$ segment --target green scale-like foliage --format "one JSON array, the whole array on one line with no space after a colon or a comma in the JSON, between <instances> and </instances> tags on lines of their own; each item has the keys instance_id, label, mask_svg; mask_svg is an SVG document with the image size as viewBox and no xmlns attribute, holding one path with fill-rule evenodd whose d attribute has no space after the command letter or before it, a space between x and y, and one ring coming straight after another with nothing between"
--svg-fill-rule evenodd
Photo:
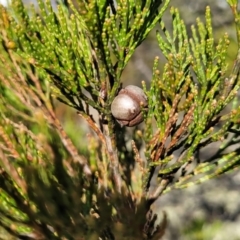
<instances>
[{"instance_id":1,"label":"green scale-like foliage","mask_svg":"<svg viewBox=\"0 0 240 240\"><path fill-rule=\"evenodd\" d=\"M189 35L178 10L173 7L169 10L172 17L172 31L167 30L162 19L171 1L110 1L104 0L82 1L65 1L57 4L57 9L53 9L50 1L38 0L38 9L24 6L21 0L16 0L7 8L0 6L0 142L0 225L12 235L17 237L29 233L31 238L49 239L159 239L164 233L166 226L166 215L159 224L160 212L152 212L152 205L161 195L175 188L184 188L204 181L239 167L239 122L240 112L237 95L239 85L240 53L237 54L233 67L229 67L226 58L230 41L227 34L216 40L213 33L210 10L207 6L204 22L198 18ZM143 82L143 87L148 99L148 109L143 109L145 123L144 128L135 128L131 133L125 128L120 128L111 114L110 107L111 103L121 87L121 75L136 49L146 38L149 33L155 26L159 27L156 36L161 51L166 59L162 74L159 69L160 60L157 56L153 62L153 74L149 90ZM85 138L84 133L67 132L57 115L57 100L76 110L79 118L88 124L87 149L83 149L82 143ZM211 158L201 161L198 154L205 146L218 141L220 148ZM233 10L239 46L240 27L237 1L227 1ZM159 179L151 186L151 180L157 175ZM97 116L92 115L92 108L97 110ZM141 152L146 153L143 160Z\"/></svg>"},{"instance_id":2,"label":"green scale-like foliage","mask_svg":"<svg viewBox=\"0 0 240 240\"><path fill-rule=\"evenodd\" d=\"M234 153L222 154L231 143L226 144L224 140L237 125L239 117L239 106L232 104L232 109L225 114L222 114L223 109L236 98L236 94L239 87L238 83L239 65L239 54L230 76L227 75L228 67L226 60L227 51L229 43L228 35L225 35L215 43L212 29L211 20L210 9L206 8L206 25L197 18L197 28L192 26L192 36L188 38L186 28L178 13L177 9L172 8L171 11L173 22L173 30L170 34L166 29L163 23L161 23L162 32L157 33L158 44L167 59L162 76L157 68L160 59L156 58L153 70L154 74L149 93L150 105L149 117L154 116L159 132L153 134L149 133L146 140L148 143L148 155L153 160L148 166L161 166L159 173L160 179L170 175L174 176L175 172L180 169L183 175L172 187L185 187L189 185L186 182L194 183L188 179L193 175L205 173L206 175L195 181L199 182L216 176L233 168L239 161L238 150ZM212 159L206 160L210 163L201 163L189 174L185 175L187 170L196 159L195 157L200 150L207 145L218 140L224 142L218 153ZM181 153L179 157L173 161L174 156L172 155L177 149L181 149ZM213 129L220 124L223 126L217 130ZM162 191L171 180L164 183ZM170 142L166 144L167 138L171 138Z\"/></svg>"}]
</instances>

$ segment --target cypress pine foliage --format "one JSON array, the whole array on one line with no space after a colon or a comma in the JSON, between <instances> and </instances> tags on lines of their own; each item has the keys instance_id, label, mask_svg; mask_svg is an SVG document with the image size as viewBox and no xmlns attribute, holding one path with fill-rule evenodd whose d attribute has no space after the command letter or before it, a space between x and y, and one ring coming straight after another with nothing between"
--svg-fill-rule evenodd
<instances>
[{"instance_id":1,"label":"cypress pine foliage","mask_svg":"<svg viewBox=\"0 0 240 240\"><path fill-rule=\"evenodd\" d=\"M64 1L57 4L57 11L53 9L49 0L38 0L38 10L24 6L21 0L14 0L8 8L0 7L0 181L0 226L17 238L27 234L29 239L160 239L164 232L167 224L166 215L159 221L162 211L152 212L152 204L163 194L177 188L186 188L240 167L239 125L240 111L237 95L239 86L240 50L236 51L236 60L230 67L225 60L230 41L227 34L218 39L214 38L211 20L211 11L207 6L204 22L198 18L189 35L177 9L173 7L169 10L172 17L172 31L166 28L162 19L163 14L169 14L168 6L171 0L121 1L102 0L82 1ZM111 113L110 106L121 87L121 76L126 65L138 46L144 41L149 33L156 26L160 27L156 35L160 49L167 60L162 73L159 69L159 57L154 58L152 81L148 90L142 82L143 88L148 98L148 109L143 110L145 124L143 128L135 127L131 134L126 127L120 128ZM81 146L82 136L76 141L66 132L56 114L56 105L59 101L74 109L79 118L87 123L89 127L87 150ZM220 142L221 146L215 154L202 162L199 158L199 151L212 142ZM235 20L238 45L240 47L240 15L237 10L237 0L227 0ZM91 108L98 112L97 118L92 116Z\"/></svg>"}]
</instances>

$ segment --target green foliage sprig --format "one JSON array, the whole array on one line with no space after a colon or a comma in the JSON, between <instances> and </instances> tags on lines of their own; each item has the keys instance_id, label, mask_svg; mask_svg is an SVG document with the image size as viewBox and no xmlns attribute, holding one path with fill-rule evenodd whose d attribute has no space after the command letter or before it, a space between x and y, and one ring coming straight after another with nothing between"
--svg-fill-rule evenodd
<instances>
[{"instance_id":1,"label":"green foliage sprig","mask_svg":"<svg viewBox=\"0 0 240 240\"><path fill-rule=\"evenodd\" d=\"M181 176L173 186L179 188L188 186L187 182L193 183L190 179L194 178L197 183L207 179L211 178L231 169L239 160L237 152L228 154L222 154L228 145L222 148L213 158L209 159L209 163L200 163L195 170L193 166L197 160L196 156L200 150L210 143L218 141L222 141L229 136L234 125L236 126L239 115L238 107L233 105L231 110L224 114L222 112L225 107L235 98L239 87L238 83L239 69L239 53L238 55L230 77L227 76L228 65L226 61L226 56L229 43L228 36L224 35L215 45L211 22L210 8L206 8L206 24L203 24L198 18L197 23L197 29L192 25L192 36L188 37L186 28L176 8L171 9L173 28L172 34L167 31L163 23L161 23L162 32L157 34L159 45L167 60L162 77L157 67L160 59L156 58L153 71L154 73L150 91L149 92L150 106L148 114L149 118L154 116L159 131L153 134L148 134L146 140L148 143L147 151L151 160L149 164L151 174L153 170L156 166L160 167L158 171L160 179L160 184L153 195L156 199L163 191L169 191L170 187L166 189L167 185L172 182L176 172L179 171ZM173 152L181 148L180 156L174 159ZM196 175L202 175L204 173L208 175L196 180ZM221 129L215 131L215 126L223 125ZM168 138L170 138L170 143L166 144Z\"/></svg>"}]
</instances>

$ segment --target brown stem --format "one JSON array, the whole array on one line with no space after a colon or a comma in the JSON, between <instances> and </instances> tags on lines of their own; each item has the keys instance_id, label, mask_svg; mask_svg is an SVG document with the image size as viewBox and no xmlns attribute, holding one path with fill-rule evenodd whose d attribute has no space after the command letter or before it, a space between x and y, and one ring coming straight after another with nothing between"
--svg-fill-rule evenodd
<instances>
[{"instance_id":1,"label":"brown stem","mask_svg":"<svg viewBox=\"0 0 240 240\"><path fill-rule=\"evenodd\" d=\"M118 156L118 153L116 145L115 132L114 134L113 128L112 119L109 119L108 124L107 123L103 123L103 131L106 143L107 150L110 161L110 166L112 173L114 182L117 188L117 190L120 194L122 187L122 178L120 174L120 168Z\"/></svg>"}]
</instances>

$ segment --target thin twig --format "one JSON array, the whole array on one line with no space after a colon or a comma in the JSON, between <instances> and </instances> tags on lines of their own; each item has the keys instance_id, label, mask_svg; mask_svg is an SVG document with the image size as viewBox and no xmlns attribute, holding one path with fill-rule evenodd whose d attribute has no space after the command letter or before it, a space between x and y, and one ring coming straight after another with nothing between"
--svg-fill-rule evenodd
<instances>
[{"instance_id":1,"label":"thin twig","mask_svg":"<svg viewBox=\"0 0 240 240\"><path fill-rule=\"evenodd\" d=\"M120 167L119 162L117 149L115 143L115 135L114 133L110 133L109 128L109 124L110 126L111 128L111 124L110 124L103 123L103 128L106 144L108 154L110 161L110 165L112 172L114 181L116 185L117 189L118 192L121 193L122 185L122 178L120 174Z\"/></svg>"},{"instance_id":2,"label":"thin twig","mask_svg":"<svg viewBox=\"0 0 240 240\"><path fill-rule=\"evenodd\" d=\"M106 146L106 140L104 136L97 125L92 119L90 116L82 112L77 112L78 115L86 121L87 121L87 122L92 130L95 132L100 139L104 146Z\"/></svg>"}]
</instances>

